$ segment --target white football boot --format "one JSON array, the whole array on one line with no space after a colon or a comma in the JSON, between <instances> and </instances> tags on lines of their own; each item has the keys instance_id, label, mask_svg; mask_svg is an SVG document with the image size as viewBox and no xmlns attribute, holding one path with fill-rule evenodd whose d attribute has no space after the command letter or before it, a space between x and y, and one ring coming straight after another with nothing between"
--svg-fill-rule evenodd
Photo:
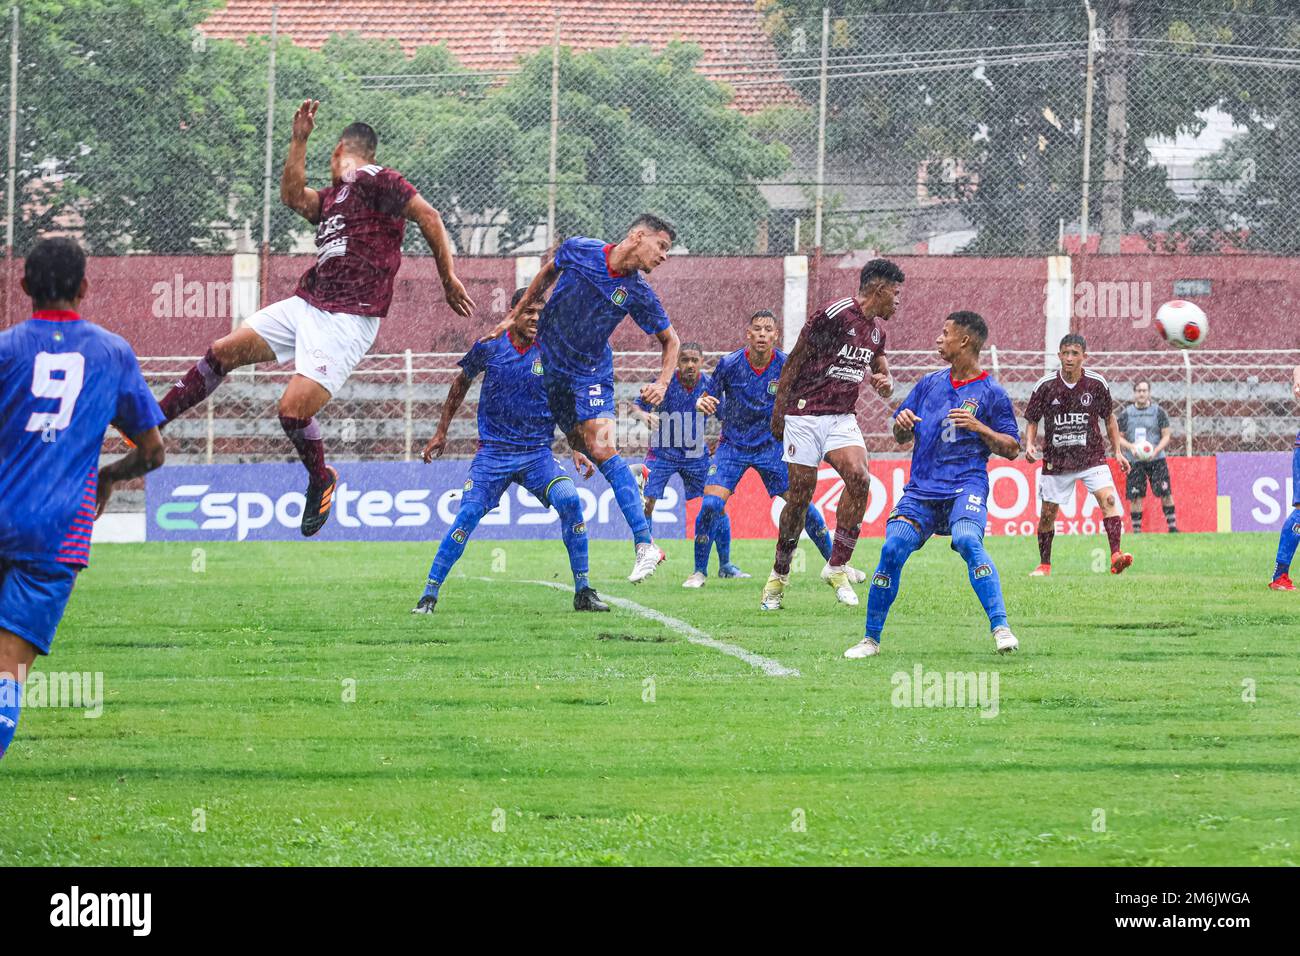
<instances>
[{"instance_id":1,"label":"white football boot","mask_svg":"<svg viewBox=\"0 0 1300 956\"><path fill-rule=\"evenodd\" d=\"M703 572L695 571L683 582L682 587L690 589L698 589L703 587L707 580L707 576Z\"/></svg>"},{"instance_id":2,"label":"white football boot","mask_svg":"<svg viewBox=\"0 0 1300 956\"><path fill-rule=\"evenodd\" d=\"M869 638L865 638L860 642L852 646L844 652L843 657L850 659L859 659L879 654L879 642Z\"/></svg>"},{"instance_id":3,"label":"white football boot","mask_svg":"<svg viewBox=\"0 0 1300 956\"><path fill-rule=\"evenodd\" d=\"M783 605L783 599L784 589L789 580L789 574L781 575L773 571L770 575L763 589L760 609L765 611L780 610Z\"/></svg>"},{"instance_id":4,"label":"white football boot","mask_svg":"<svg viewBox=\"0 0 1300 956\"><path fill-rule=\"evenodd\" d=\"M1019 647L1019 643L1016 637L1014 636L1009 627L1004 625L993 630L992 634L995 640L997 653L1001 654L1005 654L1016 651Z\"/></svg>"},{"instance_id":5,"label":"white football boot","mask_svg":"<svg viewBox=\"0 0 1300 956\"><path fill-rule=\"evenodd\" d=\"M859 600L850 583L849 577L845 567L833 567L826 564L821 573L821 579L835 590L837 601L847 606L858 606Z\"/></svg>"},{"instance_id":6,"label":"white football boot","mask_svg":"<svg viewBox=\"0 0 1300 956\"><path fill-rule=\"evenodd\" d=\"M864 583L867 578L867 573L850 565L845 565L844 570L848 577L851 584L856 585Z\"/></svg>"},{"instance_id":7,"label":"white football boot","mask_svg":"<svg viewBox=\"0 0 1300 956\"><path fill-rule=\"evenodd\" d=\"M637 544L635 564L627 579L630 583L638 583L652 575L666 556L653 542Z\"/></svg>"}]
</instances>

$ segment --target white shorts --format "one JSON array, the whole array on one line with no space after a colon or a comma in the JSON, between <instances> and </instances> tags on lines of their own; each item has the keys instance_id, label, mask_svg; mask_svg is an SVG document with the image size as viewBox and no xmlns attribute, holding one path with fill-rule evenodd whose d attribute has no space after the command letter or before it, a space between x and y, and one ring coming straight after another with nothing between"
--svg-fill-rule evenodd
<instances>
[{"instance_id":1,"label":"white shorts","mask_svg":"<svg viewBox=\"0 0 1300 956\"><path fill-rule=\"evenodd\" d=\"M1039 497L1043 501L1060 505L1068 502L1074 490L1075 481L1082 481L1087 491L1092 494L1103 488L1113 487L1115 483L1108 465L1102 464L1085 470L1066 474L1052 475L1042 471L1039 480Z\"/></svg>"},{"instance_id":2,"label":"white shorts","mask_svg":"<svg viewBox=\"0 0 1300 956\"><path fill-rule=\"evenodd\" d=\"M817 468L826 454L837 449L854 446L865 449L865 443L854 414L830 414L826 415L787 415L784 420L783 449L783 462Z\"/></svg>"},{"instance_id":3,"label":"white shorts","mask_svg":"<svg viewBox=\"0 0 1300 956\"><path fill-rule=\"evenodd\" d=\"M259 334L273 350L277 362L286 363L292 358L297 373L317 382L333 395L342 387L357 364L373 345L379 326L379 318L323 311L296 296L269 305L249 317L244 324Z\"/></svg>"}]
</instances>

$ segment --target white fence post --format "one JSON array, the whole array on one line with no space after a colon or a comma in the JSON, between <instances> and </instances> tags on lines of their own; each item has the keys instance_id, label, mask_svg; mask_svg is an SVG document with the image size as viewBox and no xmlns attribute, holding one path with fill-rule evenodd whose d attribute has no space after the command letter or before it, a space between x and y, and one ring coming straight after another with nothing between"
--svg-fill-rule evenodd
<instances>
[{"instance_id":1,"label":"white fence post","mask_svg":"<svg viewBox=\"0 0 1300 956\"><path fill-rule=\"evenodd\" d=\"M1181 353L1185 369L1185 441L1186 455L1190 457L1193 453L1193 421L1192 410L1193 406L1192 393L1192 367L1189 354L1186 350Z\"/></svg>"},{"instance_id":2,"label":"white fence post","mask_svg":"<svg viewBox=\"0 0 1300 956\"><path fill-rule=\"evenodd\" d=\"M784 259L784 284L782 316L783 330L782 349L787 352L793 349L807 316L808 302L809 264L808 257L803 255L786 255Z\"/></svg>"},{"instance_id":3,"label":"white fence post","mask_svg":"<svg viewBox=\"0 0 1300 956\"><path fill-rule=\"evenodd\" d=\"M405 460L410 461L412 457L413 425L412 413L413 409L413 372L412 351L408 347L404 352L406 380L405 417Z\"/></svg>"}]
</instances>

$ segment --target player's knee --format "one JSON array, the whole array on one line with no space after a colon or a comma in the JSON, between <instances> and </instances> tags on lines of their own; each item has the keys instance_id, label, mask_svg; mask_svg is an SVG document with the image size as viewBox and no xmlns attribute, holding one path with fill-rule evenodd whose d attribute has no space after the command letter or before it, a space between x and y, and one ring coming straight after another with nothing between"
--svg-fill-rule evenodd
<instances>
[{"instance_id":1,"label":"player's knee","mask_svg":"<svg viewBox=\"0 0 1300 956\"><path fill-rule=\"evenodd\" d=\"M704 495L699 516L697 520L697 529L707 530L716 518L723 513L724 504L721 498L715 495Z\"/></svg>"},{"instance_id":2,"label":"player's knee","mask_svg":"<svg viewBox=\"0 0 1300 956\"><path fill-rule=\"evenodd\" d=\"M968 561L983 551L982 533L971 521L959 521L952 529L950 547Z\"/></svg>"},{"instance_id":3,"label":"player's knee","mask_svg":"<svg viewBox=\"0 0 1300 956\"><path fill-rule=\"evenodd\" d=\"M856 495L864 495L868 492L870 485L870 477L867 466L847 468L841 475L844 485L844 492Z\"/></svg>"},{"instance_id":4,"label":"player's knee","mask_svg":"<svg viewBox=\"0 0 1300 956\"><path fill-rule=\"evenodd\" d=\"M902 537L887 536L882 547L881 556L883 563L890 568L896 568L902 565L912 550L911 544Z\"/></svg>"},{"instance_id":5,"label":"player's knee","mask_svg":"<svg viewBox=\"0 0 1300 956\"><path fill-rule=\"evenodd\" d=\"M459 527L471 531L475 528L485 515L487 510L481 502L471 499L462 501L455 523Z\"/></svg>"}]
</instances>

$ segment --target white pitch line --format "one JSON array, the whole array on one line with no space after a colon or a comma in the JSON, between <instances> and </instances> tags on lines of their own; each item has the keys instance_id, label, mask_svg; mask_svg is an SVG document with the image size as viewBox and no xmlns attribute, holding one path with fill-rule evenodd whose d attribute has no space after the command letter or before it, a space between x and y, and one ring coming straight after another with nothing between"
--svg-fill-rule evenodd
<instances>
[{"instance_id":1,"label":"white pitch line","mask_svg":"<svg viewBox=\"0 0 1300 956\"><path fill-rule=\"evenodd\" d=\"M786 666L775 660L751 652L739 646L714 639L706 633L683 621L628 599L602 594L601 600L633 612L643 617L657 622L682 635L691 643L711 648L739 659L773 677L801 677L798 669ZM524 581L564 591L571 591L570 586L548 581Z\"/></svg>"}]
</instances>

